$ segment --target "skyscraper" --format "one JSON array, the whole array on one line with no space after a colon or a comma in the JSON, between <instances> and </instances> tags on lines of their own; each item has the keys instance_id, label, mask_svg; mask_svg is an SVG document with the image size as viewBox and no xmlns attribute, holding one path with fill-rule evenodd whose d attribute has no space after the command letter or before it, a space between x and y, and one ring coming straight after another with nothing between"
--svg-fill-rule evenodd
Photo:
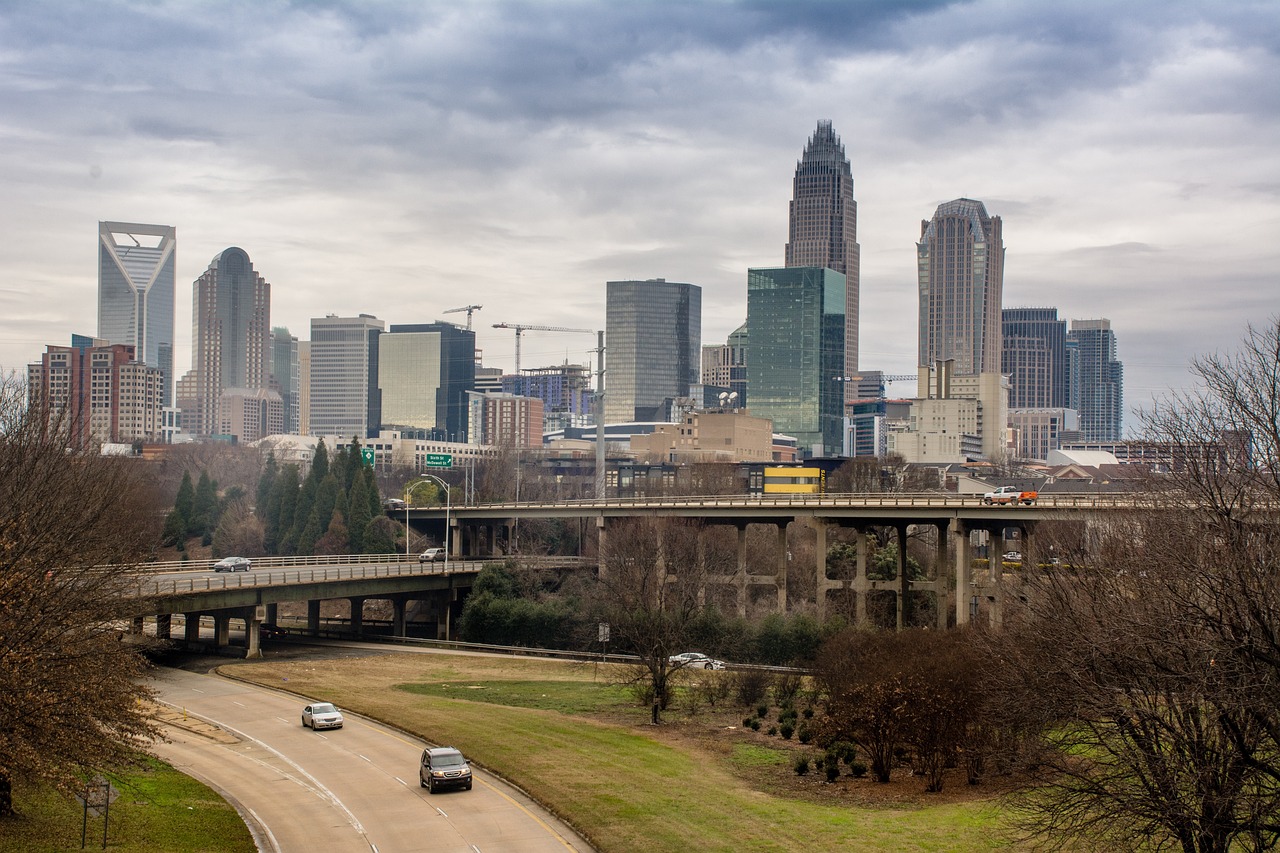
<instances>
[{"instance_id":1,"label":"skyscraper","mask_svg":"<svg viewBox=\"0 0 1280 853\"><path fill-rule=\"evenodd\" d=\"M701 287L658 278L641 281L612 281L607 283L606 304L606 345L605 421L611 423L638 421L665 421L670 420L673 400L689 397L693 386L699 384L701 345Z\"/></svg>"},{"instance_id":2,"label":"skyscraper","mask_svg":"<svg viewBox=\"0 0 1280 853\"><path fill-rule=\"evenodd\" d=\"M365 438L375 433L381 422L381 403L378 387L379 338L385 327L384 322L370 315L362 314L357 317L347 318L330 315L323 318L312 318L309 351L309 435Z\"/></svg>"},{"instance_id":3,"label":"skyscraper","mask_svg":"<svg viewBox=\"0 0 1280 853\"><path fill-rule=\"evenodd\" d=\"M940 204L931 220L922 221L921 238L917 248L919 299L918 366L925 367L941 360L954 359L954 375L965 376L1001 372L1002 327L1001 312L1004 251L1000 218L989 216L982 202L963 198Z\"/></svg>"},{"instance_id":4,"label":"skyscraper","mask_svg":"<svg viewBox=\"0 0 1280 853\"><path fill-rule=\"evenodd\" d=\"M1080 428L1084 440L1090 442L1121 441L1123 431L1123 365L1117 358L1116 338L1107 319L1072 320L1068 338L1078 347L1079 375L1078 393L1070 395L1078 399Z\"/></svg>"},{"instance_id":5,"label":"skyscraper","mask_svg":"<svg viewBox=\"0 0 1280 853\"><path fill-rule=\"evenodd\" d=\"M833 131L831 120L820 120L797 165L793 183L793 197L790 203L789 236L785 251L785 267L826 267L844 274L846 279L845 332L845 363L841 375L852 376L858 372L859 296L860 249L857 240L857 208L853 196L853 181L850 164L840 139Z\"/></svg>"},{"instance_id":6,"label":"skyscraper","mask_svg":"<svg viewBox=\"0 0 1280 853\"><path fill-rule=\"evenodd\" d=\"M99 229L98 337L115 344L133 344L140 362L160 369L162 374L162 405L172 406L174 377L173 370L174 311L176 276L176 228L169 226L100 221Z\"/></svg>"},{"instance_id":7,"label":"skyscraper","mask_svg":"<svg viewBox=\"0 0 1280 853\"><path fill-rule=\"evenodd\" d=\"M475 376L475 332L450 323L437 322L426 324L394 325L379 339L378 385L382 402L382 428L422 432L423 437L452 441L465 441L468 429L468 406L466 393L473 389Z\"/></svg>"},{"instance_id":8,"label":"skyscraper","mask_svg":"<svg viewBox=\"0 0 1280 853\"><path fill-rule=\"evenodd\" d=\"M842 451L843 384L841 370L845 362L844 344L846 299L844 274L818 267L749 269L748 273L747 374L751 415L772 419L774 431L794 436L805 456L837 456Z\"/></svg>"},{"instance_id":9,"label":"skyscraper","mask_svg":"<svg viewBox=\"0 0 1280 853\"><path fill-rule=\"evenodd\" d=\"M273 386L280 394L284 405L284 431L290 434L299 434L300 428L299 404L301 385L301 380L298 338L290 333L287 327L274 327L271 331L271 370Z\"/></svg>"},{"instance_id":10,"label":"skyscraper","mask_svg":"<svg viewBox=\"0 0 1280 853\"><path fill-rule=\"evenodd\" d=\"M1041 408L1065 408L1067 400L1066 321L1058 318L1056 308L1012 308L1002 310L1003 346L1001 372L1011 376L1010 409Z\"/></svg>"},{"instance_id":11,"label":"skyscraper","mask_svg":"<svg viewBox=\"0 0 1280 853\"><path fill-rule=\"evenodd\" d=\"M268 389L270 374L270 285L254 268L246 252L238 247L229 247L214 257L206 270L193 284L192 339L193 343L194 405L192 411L184 399L184 429L199 435L221 434L219 406L222 395L232 389L252 393Z\"/></svg>"}]
</instances>

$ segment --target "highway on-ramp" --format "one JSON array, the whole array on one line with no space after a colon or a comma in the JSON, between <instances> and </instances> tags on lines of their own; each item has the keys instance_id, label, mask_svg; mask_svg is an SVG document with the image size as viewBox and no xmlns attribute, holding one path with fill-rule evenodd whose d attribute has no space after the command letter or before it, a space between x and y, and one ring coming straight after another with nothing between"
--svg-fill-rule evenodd
<instances>
[{"instance_id":1,"label":"highway on-ramp","mask_svg":"<svg viewBox=\"0 0 1280 853\"><path fill-rule=\"evenodd\" d=\"M428 851L443 853L586 853L592 849L582 839L519 792L483 771L475 770L474 789L430 794L419 785L418 766L424 743L405 734L347 713L344 728L315 732L300 725L303 699L232 680L174 669L159 669L153 684L173 724L165 729L169 742L155 745L157 754L173 766L217 788L241 810L263 851Z\"/></svg>"}]
</instances>

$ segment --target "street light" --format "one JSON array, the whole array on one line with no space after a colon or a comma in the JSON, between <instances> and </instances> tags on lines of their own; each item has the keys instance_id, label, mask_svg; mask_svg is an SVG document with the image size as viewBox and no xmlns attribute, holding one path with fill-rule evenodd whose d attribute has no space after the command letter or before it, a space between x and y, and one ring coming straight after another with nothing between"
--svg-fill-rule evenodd
<instances>
[{"instance_id":1,"label":"street light","mask_svg":"<svg viewBox=\"0 0 1280 853\"><path fill-rule=\"evenodd\" d=\"M448 569L450 545L450 529L451 491L449 485L442 479L432 474L422 474L405 486L406 533L406 558L410 557L409 530L409 511L412 486L424 479L433 480L443 488L446 494L446 510L444 539L444 572L448 574Z\"/></svg>"}]
</instances>

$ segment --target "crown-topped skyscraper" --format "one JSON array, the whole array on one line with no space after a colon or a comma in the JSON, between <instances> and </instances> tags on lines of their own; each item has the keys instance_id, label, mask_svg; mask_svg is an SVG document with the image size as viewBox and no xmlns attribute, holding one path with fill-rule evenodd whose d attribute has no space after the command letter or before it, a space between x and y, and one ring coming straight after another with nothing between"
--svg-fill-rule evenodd
<instances>
[{"instance_id":1,"label":"crown-topped skyscraper","mask_svg":"<svg viewBox=\"0 0 1280 853\"><path fill-rule=\"evenodd\" d=\"M845 374L852 377L858 370L859 245L857 241L857 210L853 195L853 180L849 161L839 137L833 132L831 120L820 120L797 165L789 218L789 237L785 250L785 266L830 268L846 276L845 337Z\"/></svg>"}]
</instances>

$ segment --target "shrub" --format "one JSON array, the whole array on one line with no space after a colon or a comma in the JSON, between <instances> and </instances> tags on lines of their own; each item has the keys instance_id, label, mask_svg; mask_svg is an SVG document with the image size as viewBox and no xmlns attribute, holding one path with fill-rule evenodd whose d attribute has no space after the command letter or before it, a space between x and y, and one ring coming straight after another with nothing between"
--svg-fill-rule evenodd
<instances>
[{"instance_id":1,"label":"shrub","mask_svg":"<svg viewBox=\"0 0 1280 853\"><path fill-rule=\"evenodd\" d=\"M756 708L756 716L762 719L768 717L768 706L764 704L759 704Z\"/></svg>"},{"instance_id":2,"label":"shrub","mask_svg":"<svg viewBox=\"0 0 1280 853\"><path fill-rule=\"evenodd\" d=\"M776 703L780 705L790 705L794 703L795 698L799 692L803 683L802 676L798 673L785 673L776 675L773 686L773 693Z\"/></svg>"},{"instance_id":3,"label":"shrub","mask_svg":"<svg viewBox=\"0 0 1280 853\"><path fill-rule=\"evenodd\" d=\"M807 775L810 769L810 759L804 755L795 760L793 768L796 774L802 776Z\"/></svg>"},{"instance_id":4,"label":"shrub","mask_svg":"<svg viewBox=\"0 0 1280 853\"><path fill-rule=\"evenodd\" d=\"M825 774L828 782L833 782L839 777L839 767L838 758L832 754L828 753L825 757L823 762Z\"/></svg>"},{"instance_id":5,"label":"shrub","mask_svg":"<svg viewBox=\"0 0 1280 853\"><path fill-rule=\"evenodd\" d=\"M812 706L804 708L803 715L806 720L811 720L814 716L814 710Z\"/></svg>"},{"instance_id":6,"label":"shrub","mask_svg":"<svg viewBox=\"0 0 1280 853\"><path fill-rule=\"evenodd\" d=\"M740 704L749 707L757 703L767 695L769 681L769 673L759 670L742 670L733 672L733 689Z\"/></svg>"},{"instance_id":7,"label":"shrub","mask_svg":"<svg viewBox=\"0 0 1280 853\"><path fill-rule=\"evenodd\" d=\"M753 721L751 717L747 717L743 719L743 728L750 728Z\"/></svg>"},{"instance_id":8,"label":"shrub","mask_svg":"<svg viewBox=\"0 0 1280 853\"><path fill-rule=\"evenodd\" d=\"M808 725L801 724L797 731L797 737L800 743L807 745L812 741L812 731Z\"/></svg>"},{"instance_id":9,"label":"shrub","mask_svg":"<svg viewBox=\"0 0 1280 853\"><path fill-rule=\"evenodd\" d=\"M781 724L779 731L783 739L790 740L795 730L791 722L785 722Z\"/></svg>"},{"instance_id":10,"label":"shrub","mask_svg":"<svg viewBox=\"0 0 1280 853\"><path fill-rule=\"evenodd\" d=\"M830 746L829 751L846 764L851 766L857 760L857 749L856 745L848 741L837 741Z\"/></svg>"},{"instance_id":11,"label":"shrub","mask_svg":"<svg viewBox=\"0 0 1280 853\"><path fill-rule=\"evenodd\" d=\"M775 736L778 734L778 730L777 726L770 726L767 732L768 736Z\"/></svg>"},{"instance_id":12,"label":"shrub","mask_svg":"<svg viewBox=\"0 0 1280 853\"><path fill-rule=\"evenodd\" d=\"M850 774L856 778L860 778L866 775L868 768L867 764L864 761L856 760L849 763Z\"/></svg>"},{"instance_id":13,"label":"shrub","mask_svg":"<svg viewBox=\"0 0 1280 853\"><path fill-rule=\"evenodd\" d=\"M759 731L761 724L760 720L757 718L753 718L750 722L750 727L755 731Z\"/></svg>"}]
</instances>

